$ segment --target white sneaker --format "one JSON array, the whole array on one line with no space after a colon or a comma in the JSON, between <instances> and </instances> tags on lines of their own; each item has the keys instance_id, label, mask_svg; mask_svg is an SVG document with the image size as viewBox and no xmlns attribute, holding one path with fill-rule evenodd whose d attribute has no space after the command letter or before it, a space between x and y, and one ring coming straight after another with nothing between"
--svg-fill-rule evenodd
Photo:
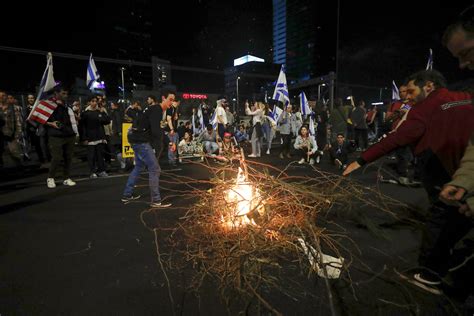
<instances>
[{"instance_id":1,"label":"white sneaker","mask_svg":"<svg viewBox=\"0 0 474 316\"><path fill-rule=\"evenodd\" d=\"M258 156L254 154L250 154L246 157L253 158L259 157Z\"/></svg>"},{"instance_id":2,"label":"white sneaker","mask_svg":"<svg viewBox=\"0 0 474 316\"><path fill-rule=\"evenodd\" d=\"M75 186L76 184L76 182L75 182L69 178L69 179L64 180L63 185L70 186Z\"/></svg>"},{"instance_id":3,"label":"white sneaker","mask_svg":"<svg viewBox=\"0 0 474 316\"><path fill-rule=\"evenodd\" d=\"M305 161L305 159L303 158L297 162L299 163L297 164L303 164Z\"/></svg>"},{"instance_id":4,"label":"white sneaker","mask_svg":"<svg viewBox=\"0 0 474 316\"><path fill-rule=\"evenodd\" d=\"M315 164L315 160L312 158L311 158L309 163L310 165L314 165Z\"/></svg>"},{"instance_id":5,"label":"white sneaker","mask_svg":"<svg viewBox=\"0 0 474 316\"><path fill-rule=\"evenodd\" d=\"M109 176L106 171L103 171L98 174L96 175L99 177L108 177Z\"/></svg>"},{"instance_id":6,"label":"white sneaker","mask_svg":"<svg viewBox=\"0 0 474 316\"><path fill-rule=\"evenodd\" d=\"M54 178L47 178L47 187L50 188L56 188L56 186Z\"/></svg>"},{"instance_id":7,"label":"white sneaker","mask_svg":"<svg viewBox=\"0 0 474 316\"><path fill-rule=\"evenodd\" d=\"M90 176L91 180L92 179L98 178L98 175L96 173L92 173Z\"/></svg>"},{"instance_id":8,"label":"white sneaker","mask_svg":"<svg viewBox=\"0 0 474 316\"><path fill-rule=\"evenodd\" d=\"M270 150L268 149L266 152L267 156L268 155L270 154Z\"/></svg>"},{"instance_id":9,"label":"white sneaker","mask_svg":"<svg viewBox=\"0 0 474 316\"><path fill-rule=\"evenodd\" d=\"M319 164L320 162L320 157L322 156L317 156L316 159L316 163Z\"/></svg>"}]
</instances>

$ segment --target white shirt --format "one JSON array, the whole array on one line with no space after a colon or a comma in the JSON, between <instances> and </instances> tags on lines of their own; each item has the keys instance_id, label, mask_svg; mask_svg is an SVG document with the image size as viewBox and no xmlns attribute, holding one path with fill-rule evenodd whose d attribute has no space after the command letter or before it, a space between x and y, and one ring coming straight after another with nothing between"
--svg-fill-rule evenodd
<instances>
[{"instance_id":1,"label":"white shirt","mask_svg":"<svg viewBox=\"0 0 474 316\"><path fill-rule=\"evenodd\" d=\"M222 106L217 106L215 111L216 111L217 122L226 125L227 123L227 116L225 110Z\"/></svg>"},{"instance_id":2,"label":"white shirt","mask_svg":"<svg viewBox=\"0 0 474 316\"><path fill-rule=\"evenodd\" d=\"M246 114L248 115L252 115L253 117L252 121L253 125L254 125L259 122L261 123L262 118L263 114L263 110L259 109L253 111L248 108L246 108Z\"/></svg>"}]
</instances>

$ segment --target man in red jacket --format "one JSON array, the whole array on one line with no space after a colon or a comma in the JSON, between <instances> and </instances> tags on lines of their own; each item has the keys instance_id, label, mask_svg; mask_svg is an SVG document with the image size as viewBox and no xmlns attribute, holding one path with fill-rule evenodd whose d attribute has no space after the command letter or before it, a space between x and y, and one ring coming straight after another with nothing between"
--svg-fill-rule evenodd
<instances>
[{"instance_id":1,"label":"man in red jacket","mask_svg":"<svg viewBox=\"0 0 474 316\"><path fill-rule=\"evenodd\" d=\"M426 268L414 274L414 278L429 287L439 285L442 277L446 274L449 267L448 262L450 249L472 228L472 223L466 220L454 208L439 201L438 196L440 188L451 179L452 174L458 168L471 134L474 130L474 108L472 104L472 95L464 92L454 92L446 89L444 77L438 71L431 70L417 72L407 79L408 99L416 104L409 113L406 120L400 125L396 131L361 154L359 158L348 166L342 175L347 175L367 163L372 162L399 147L409 145L414 149L414 154L418 158L421 179L430 199L431 204L430 217L426 224L419 259L420 266ZM432 288L434 294L436 289Z\"/></svg>"}]
</instances>

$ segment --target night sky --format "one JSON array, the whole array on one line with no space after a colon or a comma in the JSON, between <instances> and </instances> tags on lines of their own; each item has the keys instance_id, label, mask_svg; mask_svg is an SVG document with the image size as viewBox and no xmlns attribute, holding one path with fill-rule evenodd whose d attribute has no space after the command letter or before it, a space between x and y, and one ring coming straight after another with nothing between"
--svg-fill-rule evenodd
<instances>
[{"instance_id":1,"label":"night sky","mask_svg":"<svg viewBox=\"0 0 474 316\"><path fill-rule=\"evenodd\" d=\"M450 82L469 77L469 72L457 70L457 62L439 42L445 26L471 1L381 1L377 2L347 1L341 0L340 21L340 81L372 86L389 86L393 78L398 82L411 73L425 68L429 47L434 49L434 67L444 73ZM152 6L153 38L153 51L158 58L168 59L175 65L220 69L231 66L233 59L250 53L271 61L272 33L272 0L254 1L247 0L239 1L196 0L190 1L173 1L173 5L155 1ZM111 26L110 17L122 16L123 12L119 2L82 2L64 2L60 5L45 7L40 4L33 4L22 7L10 7L5 11L17 13L4 15L1 45L87 55L92 51L96 56L113 58L107 33ZM0 65L2 72L0 87L10 91L25 91L35 87L38 83L45 65L45 57L19 53L14 54L1 51ZM74 75L83 76L81 66L75 65L68 69L68 61L55 61L55 70L65 81L70 80ZM337 12L328 12L323 23L329 32L335 35Z\"/></svg>"}]
</instances>

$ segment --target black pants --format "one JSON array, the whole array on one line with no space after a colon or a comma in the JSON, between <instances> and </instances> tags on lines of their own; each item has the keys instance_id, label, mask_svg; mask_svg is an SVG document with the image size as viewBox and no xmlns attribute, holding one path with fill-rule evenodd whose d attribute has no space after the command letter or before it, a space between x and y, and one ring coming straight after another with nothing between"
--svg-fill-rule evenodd
<instances>
[{"instance_id":1,"label":"black pants","mask_svg":"<svg viewBox=\"0 0 474 316\"><path fill-rule=\"evenodd\" d=\"M315 153L311 153L308 157L308 148L306 147L301 148L303 149L298 149L296 150L296 154L297 158L301 159L305 159L306 162L309 162L310 159L315 158L316 154Z\"/></svg>"},{"instance_id":2,"label":"black pants","mask_svg":"<svg viewBox=\"0 0 474 316\"><path fill-rule=\"evenodd\" d=\"M283 143L281 147L280 153L283 154L290 154L291 140L291 134L281 134L282 140L283 138Z\"/></svg>"},{"instance_id":3,"label":"black pants","mask_svg":"<svg viewBox=\"0 0 474 316\"><path fill-rule=\"evenodd\" d=\"M395 156L397 160L396 170L400 177L407 177L408 175L408 165L409 163L413 158L412 152L408 146L404 147L401 147L395 150Z\"/></svg>"},{"instance_id":4,"label":"black pants","mask_svg":"<svg viewBox=\"0 0 474 316\"><path fill-rule=\"evenodd\" d=\"M44 163L45 161L44 154L43 156L43 151L41 147L40 136L36 135L36 133L37 132L28 130L27 133L30 144L32 146L35 148L35 152L36 152L40 163Z\"/></svg>"},{"instance_id":5,"label":"black pants","mask_svg":"<svg viewBox=\"0 0 474 316\"><path fill-rule=\"evenodd\" d=\"M368 147L368 130L366 129L359 129L355 128L354 133L355 131L355 140L358 148L365 149Z\"/></svg>"},{"instance_id":6,"label":"black pants","mask_svg":"<svg viewBox=\"0 0 474 316\"><path fill-rule=\"evenodd\" d=\"M418 261L421 267L425 267L433 271L442 277L446 274L450 267L450 253L455 244L467 234L473 226L473 222L468 218L458 212L458 207L448 206L439 201L432 204L428 220L424 228L421 248Z\"/></svg>"},{"instance_id":7,"label":"black pants","mask_svg":"<svg viewBox=\"0 0 474 316\"><path fill-rule=\"evenodd\" d=\"M44 136L39 136L40 140L40 145L41 149L43 152L43 156L47 162L50 162L52 159L52 157L49 144L49 137L46 135L42 135Z\"/></svg>"},{"instance_id":8,"label":"black pants","mask_svg":"<svg viewBox=\"0 0 474 316\"><path fill-rule=\"evenodd\" d=\"M71 164L72 160L75 141L75 136L61 138L63 137L49 137L49 145L52 158L51 160L51 164L48 175L49 178L54 178L58 167L62 159L64 159L64 178L66 179L70 178Z\"/></svg>"},{"instance_id":9,"label":"black pants","mask_svg":"<svg viewBox=\"0 0 474 316\"><path fill-rule=\"evenodd\" d=\"M343 151L339 152L333 148L335 147L331 147L330 152L329 150L330 154L331 162L334 162L336 158L337 159L340 160L342 164L347 164L348 160L348 156L347 152Z\"/></svg>"},{"instance_id":10,"label":"black pants","mask_svg":"<svg viewBox=\"0 0 474 316\"><path fill-rule=\"evenodd\" d=\"M105 171L105 161L104 157L105 149L106 144L99 144L95 145L88 145L87 148L87 158L90 171L91 175L93 173L99 172L98 173Z\"/></svg>"}]
</instances>

